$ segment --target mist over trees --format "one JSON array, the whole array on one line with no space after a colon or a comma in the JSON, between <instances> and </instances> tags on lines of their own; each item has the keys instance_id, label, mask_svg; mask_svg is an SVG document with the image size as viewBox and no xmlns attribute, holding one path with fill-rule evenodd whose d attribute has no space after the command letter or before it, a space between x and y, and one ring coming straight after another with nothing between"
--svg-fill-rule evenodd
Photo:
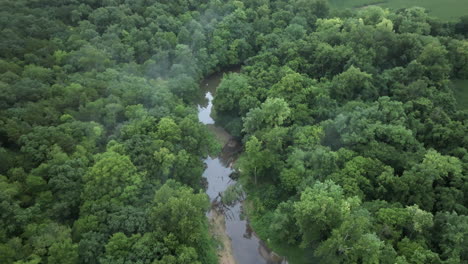
<instances>
[{"instance_id":1,"label":"mist over trees","mask_svg":"<svg viewBox=\"0 0 468 264\"><path fill-rule=\"evenodd\" d=\"M216 245L209 233L205 213L210 206L202 184L203 158L216 153L220 148L213 137L197 118L195 99L200 97L199 82L203 77L231 66L242 65L242 72L225 75L214 100L217 122L243 141L246 150L238 162L245 188L254 206L253 219L262 239L301 248L312 253L323 263L462 263L468 262L468 112L457 105L449 79L467 79L468 73L467 18L448 23L431 17L421 8L404 9L393 12L376 7L359 10L331 10L326 1L283 0L99 1L2 0L0 8L0 263L142 263L165 264L217 263Z\"/></svg>"},{"instance_id":2,"label":"mist over trees","mask_svg":"<svg viewBox=\"0 0 468 264\"><path fill-rule=\"evenodd\" d=\"M232 42L236 37L219 36L234 18L235 5L204 1L189 2L107 1L1 1L0 118L0 178L1 182L0 263L216 263L215 244L209 234L205 213L210 204L202 189L203 157L216 152L219 146L198 119L192 100L199 96L198 83L201 77L240 60L235 46L229 53L234 62L228 62L223 42ZM214 38L223 43L214 44Z\"/></svg>"}]
</instances>

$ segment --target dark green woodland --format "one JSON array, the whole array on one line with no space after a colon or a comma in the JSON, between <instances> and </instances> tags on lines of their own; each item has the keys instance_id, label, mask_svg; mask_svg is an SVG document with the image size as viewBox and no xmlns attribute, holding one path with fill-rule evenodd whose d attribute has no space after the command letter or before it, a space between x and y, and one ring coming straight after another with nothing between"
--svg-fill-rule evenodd
<instances>
[{"instance_id":1,"label":"dark green woodland","mask_svg":"<svg viewBox=\"0 0 468 264\"><path fill-rule=\"evenodd\" d=\"M289 263L442 264L468 264L468 100L468 56L468 15L452 22L433 17L421 7L388 10L375 6L357 9L338 9L320 0L0 0L0 263L31 264L218 264L217 243L210 233L206 212L211 208L203 184L204 158L218 153L222 147L197 117L197 100L203 96L198 85L203 78L234 66L241 67L241 72L225 74L214 99L215 121L243 143L244 150L236 164L241 174L240 179L252 208L249 213L253 227L262 239L289 259Z\"/></svg>"}]
</instances>

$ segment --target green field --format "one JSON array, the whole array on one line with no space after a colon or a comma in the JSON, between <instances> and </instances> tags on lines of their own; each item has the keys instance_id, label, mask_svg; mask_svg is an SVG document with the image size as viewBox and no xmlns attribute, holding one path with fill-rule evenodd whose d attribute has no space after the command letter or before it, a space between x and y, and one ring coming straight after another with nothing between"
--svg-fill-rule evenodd
<instances>
[{"instance_id":1,"label":"green field","mask_svg":"<svg viewBox=\"0 0 468 264\"><path fill-rule=\"evenodd\" d=\"M468 0L329 0L330 4L335 7L342 8L358 8L369 5L377 5L395 10L397 9L418 6L426 8L431 15L438 17L442 19L451 20L457 20L461 16L468 15Z\"/></svg>"},{"instance_id":2,"label":"green field","mask_svg":"<svg viewBox=\"0 0 468 264\"><path fill-rule=\"evenodd\" d=\"M468 109L468 80L453 80L452 82L454 90L455 97L457 101L459 109Z\"/></svg>"}]
</instances>

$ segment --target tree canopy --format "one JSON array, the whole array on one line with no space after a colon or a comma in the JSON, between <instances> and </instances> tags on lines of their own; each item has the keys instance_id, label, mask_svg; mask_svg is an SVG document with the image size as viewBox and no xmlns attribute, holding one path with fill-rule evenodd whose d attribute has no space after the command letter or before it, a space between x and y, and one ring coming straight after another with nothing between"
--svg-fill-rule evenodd
<instances>
[{"instance_id":1,"label":"tree canopy","mask_svg":"<svg viewBox=\"0 0 468 264\"><path fill-rule=\"evenodd\" d=\"M273 245L283 244L312 253L323 263L466 263L468 259L468 113L457 103L451 83L451 79L466 79L468 75L468 17L449 23L430 17L423 8L415 7L392 11L375 6L353 10L331 9L326 0L269 0L87 1L2 0L0 6L0 263L102 263L205 264L216 263L216 245L209 233L206 215L210 203L203 191L203 159L219 150L216 140L196 118L196 100L200 95L199 82L203 77L233 66L242 66L240 73L225 74L213 102L217 122L245 144L244 152L238 161L242 182L255 209L251 218L262 239Z\"/></svg>"}]
</instances>

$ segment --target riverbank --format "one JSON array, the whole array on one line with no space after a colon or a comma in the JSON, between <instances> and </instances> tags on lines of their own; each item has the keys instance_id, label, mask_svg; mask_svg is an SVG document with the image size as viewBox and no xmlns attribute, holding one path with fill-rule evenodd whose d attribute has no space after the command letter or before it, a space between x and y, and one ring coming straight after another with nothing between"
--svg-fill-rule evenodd
<instances>
[{"instance_id":1,"label":"riverbank","mask_svg":"<svg viewBox=\"0 0 468 264\"><path fill-rule=\"evenodd\" d=\"M210 222L210 231L215 240L219 243L218 252L218 264L237 264L233 255L231 239L229 237L226 232L225 218L224 214L220 213L217 210L213 209L210 212L209 220Z\"/></svg>"}]
</instances>

